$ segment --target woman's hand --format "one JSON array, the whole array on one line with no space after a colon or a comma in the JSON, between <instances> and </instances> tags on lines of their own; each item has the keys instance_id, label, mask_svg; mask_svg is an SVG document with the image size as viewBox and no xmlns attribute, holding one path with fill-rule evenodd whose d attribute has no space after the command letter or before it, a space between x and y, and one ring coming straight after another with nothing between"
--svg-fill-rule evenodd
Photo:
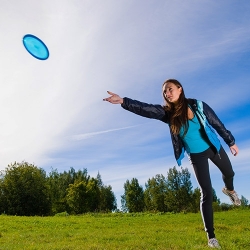
<instances>
[{"instance_id":1,"label":"woman's hand","mask_svg":"<svg viewBox=\"0 0 250 250\"><path fill-rule=\"evenodd\" d=\"M238 154L239 150L236 144L234 144L234 145L230 147L231 153L235 156Z\"/></svg>"},{"instance_id":2,"label":"woman's hand","mask_svg":"<svg viewBox=\"0 0 250 250\"><path fill-rule=\"evenodd\" d=\"M110 97L102 99L104 100L102 101L107 101L113 104L122 104L123 102L123 98L122 98L118 95L109 91L107 91L109 95L111 95Z\"/></svg>"}]
</instances>

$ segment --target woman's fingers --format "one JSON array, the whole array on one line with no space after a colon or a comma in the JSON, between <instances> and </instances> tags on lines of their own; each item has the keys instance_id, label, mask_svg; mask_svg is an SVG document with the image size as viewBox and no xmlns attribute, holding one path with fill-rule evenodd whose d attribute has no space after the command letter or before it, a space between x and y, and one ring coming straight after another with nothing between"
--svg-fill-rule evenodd
<instances>
[{"instance_id":1,"label":"woman's fingers","mask_svg":"<svg viewBox=\"0 0 250 250\"><path fill-rule=\"evenodd\" d=\"M110 91L107 91L108 94L113 95L118 95Z\"/></svg>"},{"instance_id":2,"label":"woman's fingers","mask_svg":"<svg viewBox=\"0 0 250 250\"><path fill-rule=\"evenodd\" d=\"M105 98L104 97L103 101L109 101L112 96L111 97ZM115 94L109 91L107 91L108 94L113 95Z\"/></svg>"},{"instance_id":3,"label":"woman's fingers","mask_svg":"<svg viewBox=\"0 0 250 250\"><path fill-rule=\"evenodd\" d=\"M230 149L233 155L236 156L238 154L239 150L236 144L234 144L234 145L230 147Z\"/></svg>"},{"instance_id":4,"label":"woman's fingers","mask_svg":"<svg viewBox=\"0 0 250 250\"><path fill-rule=\"evenodd\" d=\"M114 104L121 104L123 101L123 99L118 95L110 91L107 91L111 96L107 98L104 98L103 101L107 101Z\"/></svg>"}]
</instances>

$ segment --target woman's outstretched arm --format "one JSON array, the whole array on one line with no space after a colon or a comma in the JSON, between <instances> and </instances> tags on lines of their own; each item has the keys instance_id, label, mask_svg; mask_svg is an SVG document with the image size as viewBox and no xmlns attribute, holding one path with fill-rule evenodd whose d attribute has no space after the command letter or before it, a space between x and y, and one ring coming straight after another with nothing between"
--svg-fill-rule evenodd
<instances>
[{"instance_id":1,"label":"woman's outstretched arm","mask_svg":"<svg viewBox=\"0 0 250 250\"><path fill-rule=\"evenodd\" d=\"M121 104L121 107L131 112L144 117L160 120L166 123L168 123L168 117L164 109L161 105L157 105L145 103L136 100L132 100L132 99L126 97L122 98L118 95L109 91L107 91L111 96L107 98L104 98L103 101L107 101L113 104Z\"/></svg>"}]
</instances>

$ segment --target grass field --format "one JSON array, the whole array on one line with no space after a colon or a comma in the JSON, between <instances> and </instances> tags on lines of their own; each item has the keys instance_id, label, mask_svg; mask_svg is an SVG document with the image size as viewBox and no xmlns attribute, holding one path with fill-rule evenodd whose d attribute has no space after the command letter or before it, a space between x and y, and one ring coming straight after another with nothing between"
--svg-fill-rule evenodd
<instances>
[{"instance_id":1,"label":"grass field","mask_svg":"<svg viewBox=\"0 0 250 250\"><path fill-rule=\"evenodd\" d=\"M129 250L136 249L147 250L208 249L206 235L204 231L200 214L171 214L167 213L149 214L118 214L90 214L79 216L30 217L7 216L3 215L0 216L0 250L8 250L17 249L28 250L34 249L50 250L54 249L61 250L70 250L87 249L94 250L105 249L109 250L118 249L125 249ZM244 249L245 250L250 249L250 209L246 210L237 210L215 213L215 221L216 235L223 249L234 250Z\"/></svg>"}]
</instances>

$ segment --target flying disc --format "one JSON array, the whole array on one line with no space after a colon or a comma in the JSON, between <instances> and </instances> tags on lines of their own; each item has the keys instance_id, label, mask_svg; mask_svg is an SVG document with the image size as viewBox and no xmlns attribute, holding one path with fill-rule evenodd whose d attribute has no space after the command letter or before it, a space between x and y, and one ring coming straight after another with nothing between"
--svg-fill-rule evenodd
<instances>
[{"instance_id":1,"label":"flying disc","mask_svg":"<svg viewBox=\"0 0 250 250\"><path fill-rule=\"evenodd\" d=\"M34 57L40 60L46 60L49 56L49 51L47 47L42 40L35 36L30 34L28 34L23 37L23 44L27 51Z\"/></svg>"}]
</instances>

